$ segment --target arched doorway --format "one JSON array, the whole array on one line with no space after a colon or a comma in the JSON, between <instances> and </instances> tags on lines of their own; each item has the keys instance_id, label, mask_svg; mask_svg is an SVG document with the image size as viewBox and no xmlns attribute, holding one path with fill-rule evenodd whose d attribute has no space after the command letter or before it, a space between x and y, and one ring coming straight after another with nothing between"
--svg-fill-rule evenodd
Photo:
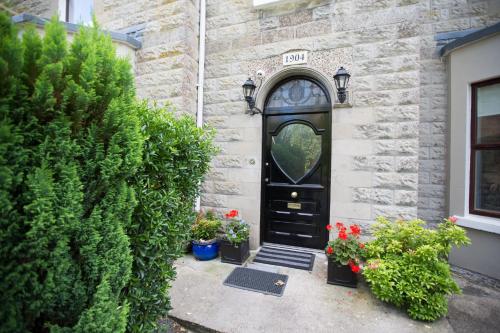
<instances>
[{"instance_id":1,"label":"arched doorway","mask_svg":"<svg viewBox=\"0 0 500 333\"><path fill-rule=\"evenodd\" d=\"M276 84L270 91L266 99L263 117L263 153L261 223L261 240L265 242L322 249L328 240L328 234L326 227L329 222L331 141L331 99L325 87L317 80L303 76L292 76Z\"/></svg>"}]
</instances>

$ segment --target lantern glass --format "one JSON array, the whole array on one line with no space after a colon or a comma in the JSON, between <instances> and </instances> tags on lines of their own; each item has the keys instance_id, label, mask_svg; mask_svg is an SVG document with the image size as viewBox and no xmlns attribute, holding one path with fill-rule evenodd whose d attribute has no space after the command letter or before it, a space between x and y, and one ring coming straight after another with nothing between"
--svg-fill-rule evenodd
<instances>
[{"instance_id":1,"label":"lantern glass","mask_svg":"<svg viewBox=\"0 0 500 333\"><path fill-rule=\"evenodd\" d=\"M335 83L337 89L345 89L347 88L350 77L350 74L342 67L341 66L334 77Z\"/></svg>"},{"instance_id":2,"label":"lantern glass","mask_svg":"<svg viewBox=\"0 0 500 333\"><path fill-rule=\"evenodd\" d=\"M243 94L246 99L253 97L253 96L256 86L251 78L248 78L242 86L243 90Z\"/></svg>"}]
</instances>

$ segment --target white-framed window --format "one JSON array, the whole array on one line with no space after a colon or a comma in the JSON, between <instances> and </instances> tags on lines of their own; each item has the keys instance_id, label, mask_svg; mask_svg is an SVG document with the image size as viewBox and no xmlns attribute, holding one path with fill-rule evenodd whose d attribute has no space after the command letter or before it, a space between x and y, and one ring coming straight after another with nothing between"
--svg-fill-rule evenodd
<instances>
[{"instance_id":1,"label":"white-framed window","mask_svg":"<svg viewBox=\"0 0 500 333\"><path fill-rule=\"evenodd\" d=\"M94 0L59 0L59 15L60 19L64 21L69 23L82 24L87 25L92 23L92 17L94 4Z\"/></svg>"},{"instance_id":2,"label":"white-framed window","mask_svg":"<svg viewBox=\"0 0 500 333\"><path fill-rule=\"evenodd\" d=\"M496 80L500 80L500 66L498 66L498 53L500 49L500 35L496 34L456 49L451 52L447 61L449 74L449 143L448 151L449 155L448 166L448 195L449 215L455 215L458 219L457 224L473 229L500 234L500 140L500 86Z\"/></svg>"},{"instance_id":3,"label":"white-framed window","mask_svg":"<svg viewBox=\"0 0 500 333\"><path fill-rule=\"evenodd\" d=\"M469 213L479 215L494 217L500 217L500 78L495 78L489 80L478 82L471 85L471 112L470 131L471 135L470 142L470 171L469 194Z\"/></svg>"}]
</instances>

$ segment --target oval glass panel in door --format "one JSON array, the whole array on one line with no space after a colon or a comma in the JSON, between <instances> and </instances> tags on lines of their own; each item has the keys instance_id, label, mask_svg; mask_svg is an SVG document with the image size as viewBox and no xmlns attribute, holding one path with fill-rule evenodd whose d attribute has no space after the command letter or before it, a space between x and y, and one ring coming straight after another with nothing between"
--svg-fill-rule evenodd
<instances>
[{"instance_id":1,"label":"oval glass panel in door","mask_svg":"<svg viewBox=\"0 0 500 333\"><path fill-rule=\"evenodd\" d=\"M321 135L317 135L311 127L301 123L292 123L282 128L277 135L272 137L271 154L276 164L281 170L292 182L296 184L312 171L320 159L321 153Z\"/></svg>"}]
</instances>

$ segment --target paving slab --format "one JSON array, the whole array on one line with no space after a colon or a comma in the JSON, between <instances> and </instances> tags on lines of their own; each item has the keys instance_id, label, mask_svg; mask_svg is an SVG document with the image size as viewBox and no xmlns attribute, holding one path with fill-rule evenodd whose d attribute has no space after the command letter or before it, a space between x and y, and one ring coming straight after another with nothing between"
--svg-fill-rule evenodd
<instances>
[{"instance_id":1,"label":"paving slab","mask_svg":"<svg viewBox=\"0 0 500 333\"><path fill-rule=\"evenodd\" d=\"M278 297L224 286L223 281L236 266L229 264L221 263L219 259L204 262L195 260L190 254L176 261L177 277L170 292L173 309L169 313L170 317L183 323L190 323L200 331L232 333L272 332L276 333L313 332L317 333L344 332L402 332L451 332L455 331L446 317L433 323L424 323L409 319L405 312L378 300L371 294L366 284L362 280L356 289L326 284L327 260L323 254L317 254L313 272L275 266L278 273L289 275L288 284L282 297Z\"/></svg>"},{"instance_id":2,"label":"paving slab","mask_svg":"<svg viewBox=\"0 0 500 333\"><path fill-rule=\"evenodd\" d=\"M449 300L449 306L447 318L456 333L496 333L500 332L500 290L493 286L484 285L455 274L455 279L462 290L462 295L452 295Z\"/></svg>"}]
</instances>

